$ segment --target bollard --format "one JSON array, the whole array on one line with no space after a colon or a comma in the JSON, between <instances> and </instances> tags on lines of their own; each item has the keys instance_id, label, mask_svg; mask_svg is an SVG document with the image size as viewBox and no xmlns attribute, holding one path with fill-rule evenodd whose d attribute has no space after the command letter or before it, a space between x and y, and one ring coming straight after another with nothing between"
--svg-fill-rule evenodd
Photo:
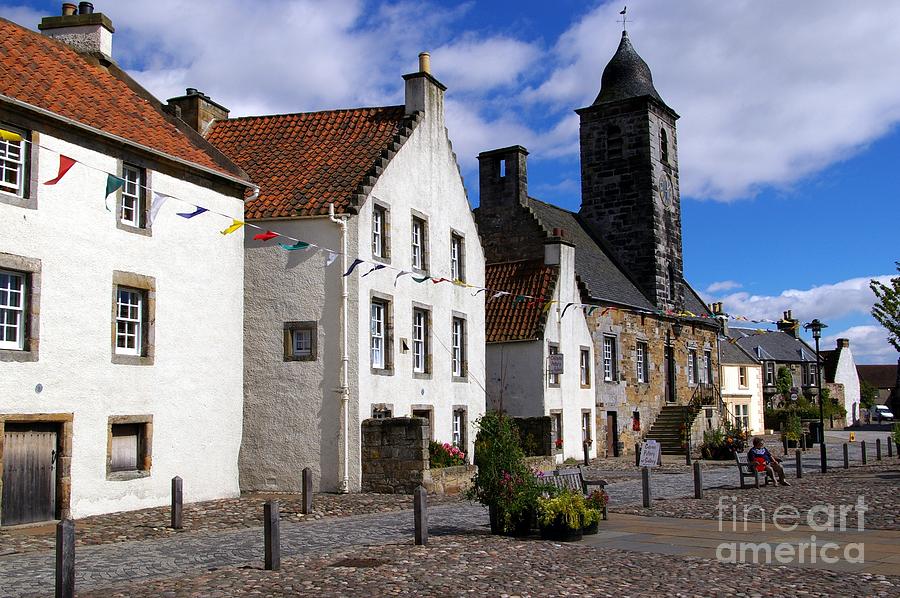
<instances>
[{"instance_id":1,"label":"bollard","mask_svg":"<svg viewBox=\"0 0 900 598\"><path fill-rule=\"evenodd\" d=\"M636 443L635 448L635 466L640 466L641 452L641 445Z\"/></svg>"},{"instance_id":2,"label":"bollard","mask_svg":"<svg viewBox=\"0 0 900 598\"><path fill-rule=\"evenodd\" d=\"M844 466L843 464L844 469L849 469L849 447L847 443L843 443L843 456Z\"/></svg>"},{"instance_id":3,"label":"bollard","mask_svg":"<svg viewBox=\"0 0 900 598\"><path fill-rule=\"evenodd\" d=\"M703 497L702 474L700 464L699 462L693 462L694 499L702 499Z\"/></svg>"},{"instance_id":4,"label":"bollard","mask_svg":"<svg viewBox=\"0 0 900 598\"><path fill-rule=\"evenodd\" d=\"M877 437L876 442L876 461L880 461L882 460L882 456L881 439Z\"/></svg>"},{"instance_id":5,"label":"bollard","mask_svg":"<svg viewBox=\"0 0 900 598\"><path fill-rule=\"evenodd\" d=\"M865 465L867 464L867 457L866 444L865 440L860 442L862 464Z\"/></svg>"},{"instance_id":6,"label":"bollard","mask_svg":"<svg viewBox=\"0 0 900 598\"><path fill-rule=\"evenodd\" d=\"M783 454L785 457L788 453L788 440L786 436L782 436Z\"/></svg>"},{"instance_id":7,"label":"bollard","mask_svg":"<svg viewBox=\"0 0 900 598\"><path fill-rule=\"evenodd\" d=\"M892 437L888 437L887 443L888 451L888 457L891 458L893 457L893 442Z\"/></svg>"},{"instance_id":8,"label":"bollard","mask_svg":"<svg viewBox=\"0 0 900 598\"><path fill-rule=\"evenodd\" d=\"M278 501L271 500L264 502L264 564L265 570L280 570L280 526L279 505Z\"/></svg>"},{"instance_id":9,"label":"bollard","mask_svg":"<svg viewBox=\"0 0 900 598\"><path fill-rule=\"evenodd\" d=\"M589 454L590 446L586 440L583 444L583 463L585 467L590 467L590 459Z\"/></svg>"},{"instance_id":10,"label":"bollard","mask_svg":"<svg viewBox=\"0 0 900 598\"><path fill-rule=\"evenodd\" d=\"M823 437L823 442L820 443L820 457L821 473L827 473L827 448Z\"/></svg>"},{"instance_id":11,"label":"bollard","mask_svg":"<svg viewBox=\"0 0 900 598\"><path fill-rule=\"evenodd\" d=\"M183 509L183 481L178 475L171 480L171 529L182 529L183 519L182 521Z\"/></svg>"},{"instance_id":12,"label":"bollard","mask_svg":"<svg viewBox=\"0 0 900 598\"><path fill-rule=\"evenodd\" d=\"M313 492L312 487L312 474L310 468L307 467L302 470L302 490L301 513L305 515L308 515L312 513Z\"/></svg>"},{"instance_id":13,"label":"bollard","mask_svg":"<svg viewBox=\"0 0 900 598\"><path fill-rule=\"evenodd\" d=\"M428 539L427 506L427 492L424 487L418 486L414 492L414 513L415 545L427 545Z\"/></svg>"},{"instance_id":14,"label":"bollard","mask_svg":"<svg viewBox=\"0 0 900 598\"><path fill-rule=\"evenodd\" d=\"M651 499L650 478L650 469L647 467L642 467L642 492L643 504L642 502L644 508L650 508Z\"/></svg>"},{"instance_id":15,"label":"bollard","mask_svg":"<svg viewBox=\"0 0 900 598\"><path fill-rule=\"evenodd\" d=\"M796 475L797 479L802 478L802 453L801 449L796 449L795 453L796 469Z\"/></svg>"},{"instance_id":16,"label":"bollard","mask_svg":"<svg viewBox=\"0 0 900 598\"><path fill-rule=\"evenodd\" d=\"M691 465L692 463L691 447L690 438L688 438L685 444L686 448L686 456L685 454L686 465Z\"/></svg>"},{"instance_id":17,"label":"bollard","mask_svg":"<svg viewBox=\"0 0 900 598\"><path fill-rule=\"evenodd\" d=\"M55 579L55 598L74 598L75 594L74 588L75 584L74 568L75 564L74 554L75 540L75 531L74 522L70 519L64 519L56 525L56 556Z\"/></svg>"}]
</instances>

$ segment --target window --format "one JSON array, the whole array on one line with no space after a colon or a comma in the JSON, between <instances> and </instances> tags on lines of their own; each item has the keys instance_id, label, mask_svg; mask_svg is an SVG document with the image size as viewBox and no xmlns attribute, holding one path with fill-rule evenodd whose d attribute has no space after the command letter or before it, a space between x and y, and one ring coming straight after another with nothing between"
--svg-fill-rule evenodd
<instances>
[{"instance_id":1,"label":"window","mask_svg":"<svg viewBox=\"0 0 900 598\"><path fill-rule=\"evenodd\" d=\"M456 234L452 234L450 247L451 269L451 278L455 281L465 281L464 262L464 246L463 237Z\"/></svg>"},{"instance_id":2,"label":"window","mask_svg":"<svg viewBox=\"0 0 900 598\"><path fill-rule=\"evenodd\" d=\"M23 197L27 197L28 167L28 151L25 140L28 136L26 132L0 123L0 129L11 134L0 137L0 191Z\"/></svg>"},{"instance_id":3,"label":"window","mask_svg":"<svg viewBox=\"0 0 900 598\"><path fill-rule=\"evenodd\" d=\"M710 350L704 350L704 366L705 378L704 382L707 384L712 384L714 380L713 376L712 365L712 356Z\"/></svg>"},{"instance_id":4,"label":"window","mask_svg":"<svg viewBox=\"0 0 900 598\"><path fill-rule=\"evenodd\" d=\"M428 373L429 369L429 311L419 308L413 308L413 373Z\"/></svg>"},{"instance_id":5,"label":"window","mask_svg":"<svg viewBox=\"0 0 900 598\"><path fill-rule=\"evenodd\" d=\"M425 221L417 217L413 217L412 222L411 244L412 256L412 269L423 271L427 270L427 229Z\"/></svg>"},{"instance_id":6,"label":"window","mask_svg":"<svg viewBox=\"0 0 900 598\"><path fill-rule=\"evenodd\" d=\"M145 184L144 170L131 165L125 164L122 170L122 177L124 181L121 194L119 219L122 224L137 228L144 228Z\"/></svg>"},{"instance_id":7,"label":"window","mask_svg":"<svg viewBox=\"0 0 900 598\"><path fill-rule=\"evenodd\" d=\"M374 405L372 408L372 419L387 419L392 417L392 410L391 406L383 405Z\"/></svg>"},{"instance_id":8,"label":"window","mask_svg":"<svg viewBox=\"0 0 900 598\"><path fill-rule=\"evenodd\" d=\"M144 314L144 291L125 287L117 287L116 317L116 353L120 355L131 355L138 356L142 354Z\"/></svg>"},{"instance_id":9,"label":"window","mask_svg":"<svg viewBox=\"0 0 900 598\"><path fill-rule=\"evenodd\" d=\"M452 321L452 375L455 377L462 377L466 375L466 338L465 319L454 317Z\"/></svg>"},{"instance_id":10,"label":"window","mask_svg":"<svg viewBox=\"0 0 900 598\"><path fill-rule=\"evenodd\" d=\"M562 414L561 412L551 412L551 437L554 444L554 448L559 450L563 448Z\"/></svg>"},{"instance_id":11,"label":"window","mask_svg":"<svg viewBox=\"0 0 900 598\"><path fill-rule=\"evenodd\" d=\"M747 375L747 369L744 365L739 368L739 386L742 388L748 388Z\"/></svg>"},{"instance_id":12,"label":"window","mask_svg":"<svg viewBox=\"0 0 900 598\"><path fill-rule=\"evenodd\" d=\"M660 130L660 141L661 161L668 164L668 138L666 130L662 127Z\"/></svg>"},{"instance_id":13,"label":"window","mask_svg":"<svg viewBox=\"0 0 900 598\"><path fill-rule=\"evenodd\" d=\"M284 361L312 361L316 359L317 347L317 324L314 320L305 322L286 322L284 326Z\"/></svg>"},{"instance_id":14,"label":"window","mask_svg":"<svg viewBox=\"0 0 900 598\"><path fill-rule=\"evenodd\" d=\"M816 364L812 363L807 365L807 378L806 382L808 386L816 386L817 382L816 379L817 373L817 369Z\"/></svg>"},{"instance_id":15,"label":"window","mask_svg":"<svg viewBox=\"0 0 900 598\"><path fill-rule=\"evenodd\" d=\"M412 417L416 417L425 419L428 423L429 429L429 439L433 441L434 437L432 414L433 412L431 407L424 407L420 408L412 408Z\"/></svg>"},{"instance_id":16,"label":"window","mask_svg":"<svg viewBox=\"0 0 900 598\"><path fill-rule=\"evenodd\" d=\"M583 443L591 443L593 435L592 434L591 415L590 411L583 411L582 414L582 439Z\"/></svg>"},{"instance_id":17,"label":"window","mask_svg":"<svg viewBox=\"0 0 900 598\"><path fill-rule=\"evenodd\" d=\"M590 376L591 372L590 363L590 353L589 349L581 348L580 353L580 382L582 387L590 387Z\"/></svg>"},{"instance_id":18,"label":"window","mask_svg":"<svg viewBox=\"0 0 900 598\"><path fill-rule=\"evenodd\" d=\"M373 205L372 228L372 253L374 257L385 259L389 257L388 213L386 208L375 204Z\"/></svg>"},{"instance_id":19,"label":"window","mask_svg":"<svg viewBox=\"0 0 900 598\"><path fill-rule=\"evenodd\" d=\"M613 125L607 128L606 134L607 136L607 159L622 158L623 141L621 130L618 126Z\"/></svg>"},{"instance_id":20,"label":"window","mask_svg":"<svg viewBox=\"0 0 900 598\"><path fill-rule=\"evenodd\" d=\"M775 363L770 361L766 362L766 385L774 386L775 382Z\"/></svg>"},{"instance_id":21,"label":"window","mask_svg":"<svg viewBox=\"0 0 900 598\"><path fill-rule=\"evenodd\" d=\"M689 349L688 354L687 375L689 384L697 384L697 375L698 365L697 360L698 358L696 349Z\"/></svg>"},{"instance_id":22,"label":"window","mask_svg":"<svg viewBox=\"0 0 900 598\"><path fill-rule=\"evenodd\" d=\"M649 378L648 345L644 342L638 342L636 346L636 359L637 379L638 383L649 383Z\"/></svg>"},{"instance_id":23,"label":"window","mask_svg":"<svg viewBox=\"0 0 900 598\"><path fill-rule=\"evenodd\" d=\"M749 421L749 405L745 404L735 404L735 419L738 427L743 430L750 430Z\"/></svg>"},{"instance_id":24,"label":"window","mask_svg":"<svg viewBox=\"0 0 900 598\"><path fill-rule=\"evenodd\" d=\"M379 300L373 300L371 303L370 313L371 355L371 367L377 369L385 369L387 364L386 354L387 350L386 341L386 324L387 306L386 302Z\"/></svg>"},{"instance_id":25,"label":"window","mask_svg":"<svg viewBox=\"0 0 900 598\"><path fill-rule=\"evenodd\" d=\"M151 467L152 415L129 416L110 416L108 422L107 463L107 478L115 480L125 480L149 476Z\"/></svg>"},{"instance_id":26,"label":"window","mask_svg":"<svg viewBox=\"0 0 900 598\"><path fill-rule=\"evenodd\" d=\"M466 443L466 410L462 408L456 408L453 410L452 421L452 444L457 447L464 448Z\"/></svg>"},{"instance_id":27,"label":"window","mask_svg":"<svg viewBox=\"0 0 900 598\"><path fill-rule=\"evenodd\" d=\"M617 380L616 361L616 339L612 336L603 336L603 369L604 381L611 382Z\"/></svg>"},{"instance_id":28,"label":"window","mask_svg":"<svg viewBox=\"0 0 900 598\"><path fill-rule=\"evenodd\" d=\"M0 270L0 349L9 349L20 351L25 350L26 324L26 285L27 275L21 272L7 271Z\"/></svg>"},{"instance_id":29,"label":"window","mask_svg":"<svg viewBox=\"0 0 900 598\"><path fill-rule=\"evenodd\" d=\"M554 386L558 386L560 383L560 374L552 370L553 366L550 365L550 360L548 360L548 384ZM554 344L548 344L548 355L559 355L559 349L558 345Z\"/></svg>"}]
</instances>

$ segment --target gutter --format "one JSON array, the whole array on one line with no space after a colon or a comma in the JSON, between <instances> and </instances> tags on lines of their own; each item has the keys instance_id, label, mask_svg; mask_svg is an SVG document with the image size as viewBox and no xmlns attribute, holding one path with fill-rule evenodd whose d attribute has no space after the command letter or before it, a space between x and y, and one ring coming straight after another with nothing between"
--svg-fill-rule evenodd
<instances>
[{"instance_id":1,"label":"gutter","mask_svg":"<svg viewBox=\"0 0 900 598\"><path fill-rule=\"evenodd\" d=\"M340 387L336 390L340 395L340 415L339 448L342 468L339 489L341 493L349 493L350 489L349 480L349 406L350 390L348 377L349 363L348 331L349 313L349 297L347 277L341 277L341 317L340 321L341 335L341 360ZM329 203L329 219L340 227L341 244L342 272L347 272L347 217L343 216L339 218L335 216L334 205Z\"/></svg>"}]
</instances>

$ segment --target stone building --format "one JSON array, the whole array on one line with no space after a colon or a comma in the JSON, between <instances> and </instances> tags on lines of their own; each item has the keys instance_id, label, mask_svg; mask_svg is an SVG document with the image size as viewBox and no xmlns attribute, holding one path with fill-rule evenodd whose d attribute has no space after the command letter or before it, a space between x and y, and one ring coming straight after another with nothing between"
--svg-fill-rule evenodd
<instances>
[{"instance_id":1,"label":"stone building","mask_svg":"<svg viewBox=\"0 0 900 598\"><path fill-rule=\"evenodd\" d=\"M259 197L246 203L247 222L332 251L303 251L303 245L266 235L247 239L245 250L245 417L240 467L243 490L298 490L304 466L313 469L316 489L355 491L361 486L361 422L369 418L420 417L429 420L432 439L457 444L470 454L474 439L473 423L484 411L484 299L465 286L484 284L484 256L444 119L444 87L430 72L429 55L422 53L418 72L405 75L405 105L226 119L209 107L211 100L195 90L171 101L185 114L207 115L218 120L194 123L214 145L244 168L260 187Z\"/></svg>"},{"instance_id":2,"label":"stone building","mask_svg":"<svg viewBox=\"0 0 900 598\"><path fill-rule=\"evenodd\" d=\"M696 440L702 431L698 407L708 405L715 413L707 420L719 419L717 321L683 277L676 121L678 116L662 99L654 87L650 70L623 33L620 45L602 74L600 92L592 105L579 110L582 184L581 209L576 214L528 196L526 150L517 146L480 154L480 204L476 215L488 263L543 259L545 242L557 228L575 247L574 280L583 303L599 306L597 310L583 310L592 339L597 452L602 456L628 452L657 424L651 434L663 442L665 452L681 452L683 443L681 425L692 428ZM546 361L532 357L514 367L547 369Z\"/></svg>"},{"instance_id":3,"label":"stone building","mask_svg":"<svg viewBox=\"0 0 900 598\"><path fill-rule=\"evenodd\" d=\"M243 197L253 189L245 174L126 74L112 58L113 26L107 16L84 12L46 18L39 24L44 36L0 18L0 340L0 523L6 525L159 506L169 502L171 478L182 476L189 502L236 496L239 492L237 464L242 426L243 231L223 238L218 232L243 213ZM196 208L185 200L203 205L213 213L190 221L176 215ZM49 184L67 164L69 168L55 184Z\"/></svg>"}]
</instances>

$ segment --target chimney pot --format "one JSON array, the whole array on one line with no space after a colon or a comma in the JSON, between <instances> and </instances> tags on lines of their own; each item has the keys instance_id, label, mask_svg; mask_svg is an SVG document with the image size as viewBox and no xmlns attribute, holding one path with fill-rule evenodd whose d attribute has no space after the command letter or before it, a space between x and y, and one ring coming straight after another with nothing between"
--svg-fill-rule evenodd
<instances>
[{"instance_id":1,"label":"chimney pot","mask_svg":"<svg viewBox=\"0 0 900 598\"><path fill-rule=\"evenodd\" d=\"M431 74L430 58L430 54L427 52L422 52L418 55L419 63L419 71L424 73Z\"/></svg>"},{"instance_id":2,"label":"chimney pot","mask_svg":"<svg viewBox=\"0 0 900 598\"><path fill-rule=\"evenodd\" d=\"M195 95L199 95L198 89L190 87L186 89L186 95L190 96Z\"/></svg>"},{"instance_id":3,"label":"chimney pot","mask_svg":"<svg viewBox=\"0 0 900 598\"><path fill-rule=\"evenodd\" d=\"M62 16L71 16L76 14L77 9L77 5L73 3L62 3Z\"/></svg>"},{"instance_id":4,"label":"chimney pot","mask_svg":"<svg viewBox=\"0 0 900 598\"><path fill-rule=\"evenodd\" d=\"M837 347L840 348L849 348L850 344L850 340L846 338L841 338L837 339Z\"/></svg>"},{"instance_id":5,"label":"chimney pot","mask_svg":"<svg viewBox=\"0 0 900 598\"><path fill-rule=\"evenodd\" d=\"M94 5L90 2L79 2L78 8L79 14L92 14L94 11Z\"/></svg>"}]
</instances>

